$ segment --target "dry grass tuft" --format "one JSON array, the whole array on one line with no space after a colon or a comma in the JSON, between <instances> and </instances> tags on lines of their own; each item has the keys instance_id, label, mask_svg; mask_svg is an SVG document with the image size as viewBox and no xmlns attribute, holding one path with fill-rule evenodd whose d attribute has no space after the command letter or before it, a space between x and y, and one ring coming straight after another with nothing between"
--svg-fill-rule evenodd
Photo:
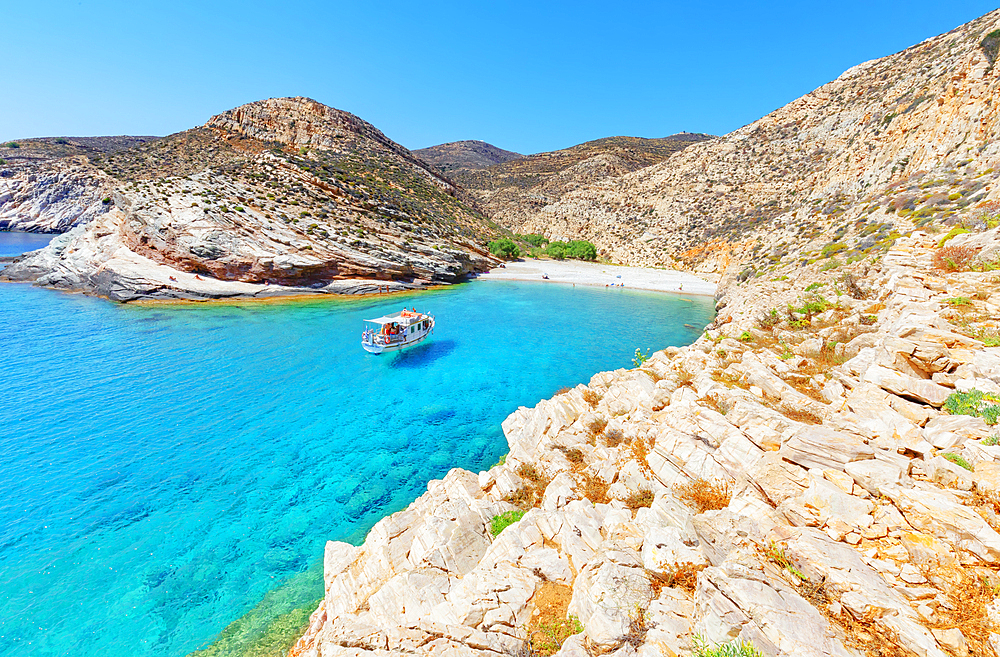
<instances>
[{"instance_id":1,"label":"dry grass tuft","mask_svg":"<svg viewBox=\"0 0 1000 657\"><path fill-rule=\"evenodd\" d=\"M586 472L583 476L582 494L593 503L597 504L601 503L606 504L611 501L607 494L608 489L610 485L601 479Z\"/></svg>"},{"instance_id":2,"label":"dry grass tuft","mask_svg":"<svg viewBox=\"0 0 1000 657\"><path fill-rule=\"evenodd\" d=\"M631 493L628 498L624 501L627 507L631 509L647 508L651 507L655 497L654 493L650 490L646 489L641 489Z\"/></svg>"},{"instance_id":3,"label":"dry grass tuft","mask_svg":"<svg viewBox=\"0 0 1000 657\"><path fill-rule=\"evenodd\" d=\"M603 433L608 424L608 420L597 415L586 428L593 437Z\"/></svg>"},{"instance_id":4,"label":"dry grass tuft","mask_svg":"<svg viewBox=\"0 0 1000 657\"><path fill-rule=\"evenodd\" d=\"M504 500L525 511L540 506L546 488L552 480L532 464L523 463L516 469L516 474L527 482L515 491L507 495Z\"/></svg>"},{"instance_id":5,"label":"dry grass tuft","mask_svg":"<svg viewBox=\"0 0 1000 657\"><path fill-rule=\"evenodd\" d=\"M991 620L985 607L996 599L999 587L993 585L983 577L978 577L970 571L962 569L959 580L952 585L946 593L949 605L940 605L936 612L942 621L931 626L936 629L958 628L965 637L971 655L991 655L990 634L1000 633L1000 626Z\"/></svg>"},{"instance_id":6,"label":"dry grass tuft","mask_svg":"<svg viewBox=\"0 0 1000 657\"><path fill-rule=\"evenodd\" d=\"M720 510L727 507L731 500L731 492L729 483L724 481L711 481L701 478L697 478L685 484L678 484L674 486L674 491L679 500L686 504L698 513L703 513L710 510Z\"/></svg>"},{"instance_id":7,"label":"dry grass tuft","mask_svg":"<svg viewBox=\"0 0 1000 657\"><path fill-rule=\"evenodd\" d=\"M596 407L603 397L590 388L586 388L582 394L583 399L589 404L593 407Z\"/></svg>"}]
</instances>

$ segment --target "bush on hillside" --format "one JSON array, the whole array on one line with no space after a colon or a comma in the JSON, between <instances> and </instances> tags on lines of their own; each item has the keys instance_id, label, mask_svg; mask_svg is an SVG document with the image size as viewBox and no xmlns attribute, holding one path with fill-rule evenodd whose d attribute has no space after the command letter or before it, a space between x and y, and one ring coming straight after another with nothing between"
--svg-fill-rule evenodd
<instances>
[{"instance_id":1,"label":"bush on hillside","mask_svg":"<svg viewBox=\"0 0 1000 657\"><path fill-rule=\"evenodd\" d=\"M509 238L501 238L488 243L488 249L492 255L506 259L512 259L520 256L520 250L516 244Z\"/></svg>"},{"instance_id":2,"label":"bush on hillside","mask_svg":"<svg viewBox=\"0 0 1000 657\"><path fill-rule=\"evenodd\" d=\"M530 244L535 247L540 247L546 244L550 241L543 235L539 234L526 234L517 236L522 240Z\"/></svg>"},{"instance_id":3,"label":"bush on hillside","mask_svg":"<svg viewBox=\"0 0 1000 657\"><path fill-rule=\"evenodd\" d=\"M568 258L591 261L596 259L597 255L596 247L591 242L580 240L576 240L568 242L552 242L544 249L543 253L558 260Z\"/></svg>"}]
</instances>

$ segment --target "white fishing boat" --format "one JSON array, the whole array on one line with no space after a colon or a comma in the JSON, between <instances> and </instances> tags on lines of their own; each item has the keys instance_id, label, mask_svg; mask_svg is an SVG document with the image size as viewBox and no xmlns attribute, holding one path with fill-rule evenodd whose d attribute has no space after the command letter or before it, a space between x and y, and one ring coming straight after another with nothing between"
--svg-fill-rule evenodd
<instances>
[{"instance_id":1,"label":"white fishing boat","mask_svg":"<svg viewBox=\"0 0 1000 657\"><path fill-rule=\"evenodd\" d=\"M398 351L417 344L423 341L432 333L435 322L434 317L428 314L405 309L401 312L373 319L366 319L366 328L362 335L362 346L366 351L375 354Z\"/></svg>"}]
</instances>

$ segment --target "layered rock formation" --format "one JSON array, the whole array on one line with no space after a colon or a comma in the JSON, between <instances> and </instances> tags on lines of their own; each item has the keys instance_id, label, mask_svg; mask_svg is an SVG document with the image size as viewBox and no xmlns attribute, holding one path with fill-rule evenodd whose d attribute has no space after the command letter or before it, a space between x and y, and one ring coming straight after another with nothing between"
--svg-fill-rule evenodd
<instances>
[{"instance_id":1,"label":"layered rock formation","mask_svg":"<svg viewBox=\"0 0 1000 657\"><path fill-rule=\"evenodd\" d=\"M693 145L659 165L569 192L514 229L589 238L626 262L677 263L722 274L717 319L694 345L657 352L639 368L596 374L588 384L512 414L502 425L511 450L503 463L478 474L454 469L411 506L377 524L360 547L330 542L325 555L326 595L291 654L299 656L418 654L457 655L678 655L721 643L747 642L766 656L962 657L1000 654L1000 281L1000 223L994 172L999 11L945 35L847 72L836 81L724 139Z\"/></svg>"},{"instance_id":2,"label":"layered rock formation","mask_svg":"<svg viewBox=\"0 0 1000 657\"><path fill-rule=\"evenodd\" d=\"M77 164L63 174L66 188L79 192L74 229L41 251L22 258L3 271L4 279L95 293L121 302L137 299L194 299L322 292L373 291L452 282L495 262L478 244L499 231L457 198L457 191L450 182L362 119L304 98L262 100L215 116L205 126ZM43 181L35 171L24 171L9 179L12 192L0 198L0 217L10 205L17 213L32 202L39 217L55 222L60 215L42 194ZM72 176L88 176L92 184L73 186Z\"/></svg>"},{"instance_id":3,"label":"layered rock formation","mask_svg":"<svg viewBox=\"0 0 1000 657\"><path fill-rule=\"evenodd\" d=\"M541 232L551 236L573 236L590 240L617 262L650 266L674 266L720 275L732 261L743 261L760 271L797 258L813 258L827 245L844 245L846 257L883 247L893 230L904 232L930 223L944 225L982 200L997 181L999 80L996 39L987 36L1000 25L996 11L948 33L925 41L902 52L856 66L838 78L757 121L719 139L690 146L665 161L624 176L586 184L539 209L538 213L500 221L516 232Z\"/></svg>"}]
</instances>

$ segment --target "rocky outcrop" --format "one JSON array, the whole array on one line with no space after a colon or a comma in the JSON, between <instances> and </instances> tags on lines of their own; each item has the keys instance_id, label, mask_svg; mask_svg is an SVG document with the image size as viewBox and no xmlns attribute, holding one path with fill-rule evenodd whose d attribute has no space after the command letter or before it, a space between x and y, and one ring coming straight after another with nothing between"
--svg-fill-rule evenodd
<instances>
[{"instance_id":1,"label":"rocky outcrop","mask_svg":"<svg viewBox=\"0 0 1000 657\"><path fill-rule=\"evenodd\" d=\"M329 542L325 562L326 596L292 655L443 654L640 654L689 654L695 643L750 642L765 656L892 654L934 657L995 654L1000 645L993 586L1000 585L1000 499L996 498L1000 432L979 417L949 414L940 403L960 390L1000 391L1000 347L986 347L969 333L998 330L1000 279L995 273L941 273L931 266L938 239L919 233L900 240L880 259L825 272L820 265L783 268L776 280L754 279L728 287L715 322L695 345L657 352L639 368L596 374L588 384L514 413L502 424L510 449L504 463L477 474L455 469L406 509L377 523L361 547ZM526 514L495 536L490 529L494 517L520 508ZM787 307L819 302L819 289L828 299L807 319ZM1000 246L996 229L963 239ZM967 294L973 309L956 312L950 300ZM943 389L944 399L926 391L929 384Z\"/></svg>"},{"instance_id":2,"label":"rocky outcrop","mask_svg":"<svg viewBox=\"0 0 1000 657\"><path fill-rule=\"evenodd\" d=\"M479 245L495 231L474 210L460 203L453 184L361 119L305 98L262 100L213 117L206 126L112 154L47 177L31 170L0 182L0 225L8 214L61 229L78 226L42 251L24 257L3 270L4 279L92 293L120 301L144 299L199 299L392 290L451 283L497 262Z\"/></svg>"}]
</instances>

